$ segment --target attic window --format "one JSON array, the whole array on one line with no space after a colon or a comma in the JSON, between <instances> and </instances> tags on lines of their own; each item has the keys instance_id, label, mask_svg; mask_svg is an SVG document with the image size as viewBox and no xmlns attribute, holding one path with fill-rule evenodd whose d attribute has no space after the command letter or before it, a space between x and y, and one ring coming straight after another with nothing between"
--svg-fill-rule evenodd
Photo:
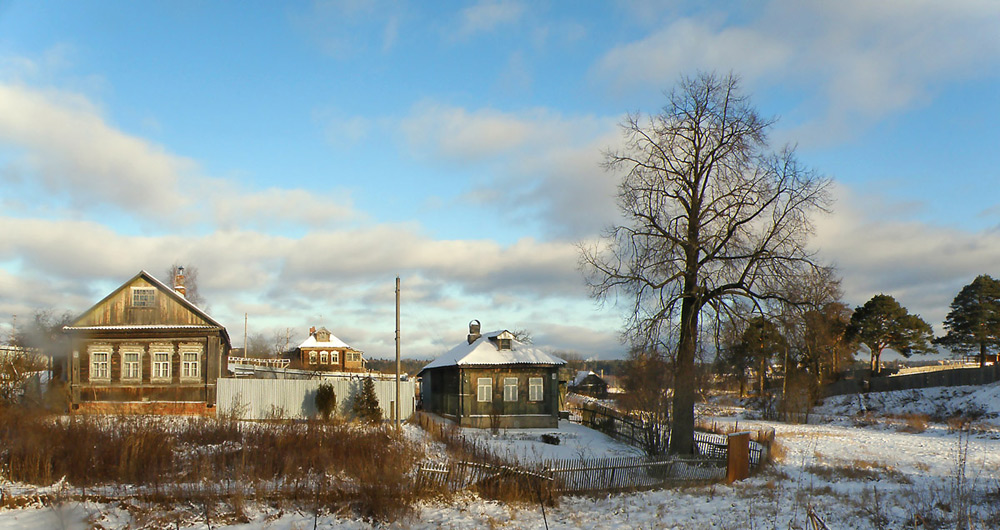
<instances>
[{"instance_id":1,"label":"attic window","mask_svg":"<svg viewBox=\"0 0 1000 530\"><path fill-rule=\"evenodd\" d=\"M139 287L134 287L131 292L132 294L132 307L154 307L155 303L155 288Z\"/></svg>"},{"instance_id":2,"label":"attic window","mask_svg":"<svg viewBox=\"0 0 1000 530\"><path fill-rule=\"evenodd\" d=\"M508 338L498 338L498 349L503 351L504 350L508 351L512 349L512 340Z\"/></svg>"}]
</instances>

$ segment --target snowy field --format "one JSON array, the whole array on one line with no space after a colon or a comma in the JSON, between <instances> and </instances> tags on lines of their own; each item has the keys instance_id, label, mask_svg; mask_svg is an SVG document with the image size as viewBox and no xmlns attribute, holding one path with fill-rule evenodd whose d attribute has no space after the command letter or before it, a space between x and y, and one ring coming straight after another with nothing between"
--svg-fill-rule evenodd
<instances>
[{"instance_id":1,"label":"snowy field","mask_svg":"<svg viewBox=\"0 0 1000 530\"><path fill-rule=\"evenodd\" d=\"M777 433L779 461L743 483L591 497L563 497L554 508L535 505L507 506L466 494L447 501L421 503L413 517L395 524L391 528L583 528L690 529L809 528L810 516L832 529L859 528L956 528L960 519L968 522L968 528L1000 528L1000 427L1000 384L978 387L959 387L840 397L827 400L816 412L820 425L795 425L758 421L734 408L713 419L721 423L739 421L741 428L773 427ZM209 528L196 511L158 524L143 518L141 507L69 503L58 509L36 506L0 511L0 529L29 528ZM559 428L560 446L545 445L538 439L544 430L508 430L495 438L486 431L473 431L477 437L523 459L592 457L634 454L634 450L579 425L564 423ZM371 528L369 524L346 515L322 515L250 506L246 514L251 523L230 525L226 528L252 529ZM957 414L977 417L970 431L952 430L944 420ZM426 441L431 457L439 448ZM719 408L704 408L703 415Z\"/></svg>"}]
</instances>

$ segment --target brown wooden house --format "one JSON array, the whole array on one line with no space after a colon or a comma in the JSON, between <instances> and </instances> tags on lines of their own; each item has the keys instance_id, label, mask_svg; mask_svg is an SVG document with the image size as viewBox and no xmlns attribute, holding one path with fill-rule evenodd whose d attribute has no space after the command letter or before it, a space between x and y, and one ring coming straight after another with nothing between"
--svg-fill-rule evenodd
<instances>
[{"instance_id":1,"label":"brown wooden house","mask_svg":"<svg viewBox=\"0 0 1000 530\"><path fill-rule=\"evenodd\" d=\"M85 312L64 330L71 339L71 353L66 371L71 395L72 409L84 412L141 412L177 414L211 414L216 400L216 380L226 371L226 361L231 345L227 331L222 325L184 297L183 276L179 276L176 289L170 288L145 271L140 272Z\"/></svg>"},{"instance_id":2,"label":"brown wooden house","mask_svg":"<svg viewBox=\"0 0 1000 530\"><path fill-rule=\"evenodd\" d=\"M559 412L559 388L558 371L565 361L538 349L517 341L511 332L503 330L480 334L480 323L475 320L470 323L468 339L427 365L418 374L421 378L421 398L424 410L438 414L461 425L482 428L558 428Z\"/></svg>"},{"instance_id":3,"label":"brown wooden house","mask_svg":"<svg viewBox=\"0 0 1000 530\"><path fill-rule=\"evenodd\" d=\"M294 350L291 358L292 362L302 368L320 371L347 372L365 372L365 362L362 352L353 348L335 336L324 327L318 329L311 327L309 331L309 337Z\"/></svg>"}]
</instances>

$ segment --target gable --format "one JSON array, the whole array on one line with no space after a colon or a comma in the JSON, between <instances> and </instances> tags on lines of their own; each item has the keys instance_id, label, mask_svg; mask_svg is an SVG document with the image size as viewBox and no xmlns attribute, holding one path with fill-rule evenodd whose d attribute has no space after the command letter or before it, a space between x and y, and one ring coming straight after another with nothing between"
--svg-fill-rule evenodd
<instances>
[{"instance_id":1,"label":"gable","mask_svg":"<svg viewBox=\"0 0 1000 530\"><path fill-rule=\"evenodd\" d=\"M217 322L177 293L144 271L142 271L85 312L68 327L113 326L190 326L222 328Z\"/></svg>"}]
</instances>

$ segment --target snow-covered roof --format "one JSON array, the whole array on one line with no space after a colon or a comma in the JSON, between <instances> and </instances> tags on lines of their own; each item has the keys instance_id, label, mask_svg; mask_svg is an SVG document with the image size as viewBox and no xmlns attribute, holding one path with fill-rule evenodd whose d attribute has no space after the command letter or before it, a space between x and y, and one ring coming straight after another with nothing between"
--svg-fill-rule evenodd
<instances>
[{"instance_id":1,"label":"snow-covered roof","mask_svg":"<svg viewBox=\"0 0 1000 530\"><path fill-rule=\"evenodd\" d=\"M483 334L470 344L464 341L427 365L421 371L433 368L452 366L524 364L557 365L564 365L566 361L540 350L512 339L510 350L500 350L496 342L489 340L505 332L505 330L500 330Z\"/></svg>"},{"instance_id":2,"label":"snow-covered roof","mask_svg":"<svg viewBox=\"0 0 1000 530\"><path fill-rule=\"evenodd\" d=\"M570 386L577 386L582 383L584 379L585 379L590 375L598 375L592 371L583 370L577 372L574 378L570 384Z\"/></svg>"},{"instance_id":3,"label":"snow-covered roof","mask_svg":"<svg viewBox=\"0 0 1000 530\"><path fill-rule=\"evenodd\" d=\"M349 348L351 347L331 333L328 341L317 341L315 334L311 334L308 338L299 345L299 348L320 348L324 347L331 348Z\"/></svg>"}]
</instances>

